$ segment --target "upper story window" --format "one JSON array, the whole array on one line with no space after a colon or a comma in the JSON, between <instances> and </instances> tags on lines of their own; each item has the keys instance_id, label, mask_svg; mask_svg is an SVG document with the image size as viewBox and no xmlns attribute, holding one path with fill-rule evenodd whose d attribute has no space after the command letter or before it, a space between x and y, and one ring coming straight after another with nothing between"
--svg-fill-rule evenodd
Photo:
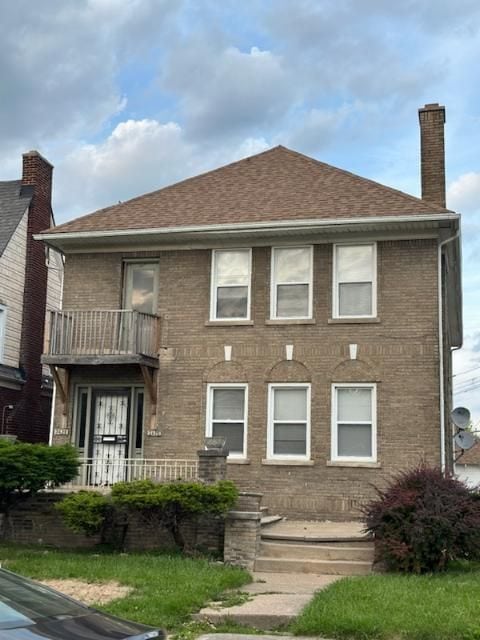
<instances>
[{"instance_id":1,"label":"upper story window","mask_svg":"<svg viewBox=\"0 0 480 640\"><path fill-rule=\"evenodd\" d=\"M304 319L312 317L313 246L305 247L285 247L272 249L271 281L271 319Z\"/></svg>"},{"instance_id":2,"label":"upper story window","mask_svg":"<svg viewBox=\"0 0 480 640\"><path fill-rule=\"evenodd\" d=\"M225 438L230 457L244 458L246 454L247 428L247 384L213 384L208 386L206 437L218 436Z\"/></svg>"},{"instance_id":3,"label":"upper story window","mask_svg":"<svg viewBox=\"0 0 480 640\"><path fill-rule=\"evenodd\" d=\"M251 272L251 249L230 249L228 250L213 250L212 255L211 303L210 320L250 320Z\"/></svg>"},{"instance_id":4,"label":"upper story window","mask_svg":"<svg viewBox=\"0 0 480 640\"><path fill-rule=\"evenodd\" d=\"M376 389L375 384L333 384L332 395L332 460L347 461L365 461L376 462Z\"/></svg>"},{"instance_id":5,"label":"upper story window","mask_svg":"<svg viewBox=\"0 0 480 640\"><path fill-rule=\"evenodd\" d=\"M7 310L6 306L0 304L0 363L3 363L4 359L5 344L6 336L6 320Z\"/></svg>"},{"instance_id":6,"label":"upper story window","mask_svg":"<svg viewBox=\"0 0 480 640\"><path fill-rule=\"evenodd\" d=\"M308 460L310 456L310 385L301 383L280 383L269 385L268 427L267 444L267 459L291 459Z\"/></svg>"},{"instance_id":7,"label":"upper story window","mask_svg":"<svg viewBox=\"0 0 480 640\"><path fill-rule=\"evenodd\" d=\"M333 312L335 318L364 317L374 317L376 313L376 246L373 242L369 244L349 245L334 245L333 276L334 281L333 286L334 291Z\"/></svg>"},{"instance_id":8,"label":"upper story window","mask_svg":"<svg viewBox=\"0 0 480 640\"><path fill-rule=\"evenodd\" d=\"M150 314L156 314L157 309L158 269L158 264L146 262L125 262L124 300L123 308Z\"/></svg>"}]
</instances>

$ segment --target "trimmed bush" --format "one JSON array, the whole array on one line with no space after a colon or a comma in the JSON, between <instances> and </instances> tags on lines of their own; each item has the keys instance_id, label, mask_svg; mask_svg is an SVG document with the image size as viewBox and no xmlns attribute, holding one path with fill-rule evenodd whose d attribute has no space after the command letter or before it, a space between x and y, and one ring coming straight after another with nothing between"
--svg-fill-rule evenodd
<instances>
[{"instance_id":1,"label":"trimmed bush","mask_svg":"<svg viewBox=\"0 0 480 640\"><path fill-rule=\"evenodd\" d=\"M452 476L443 474L439 469L420 466L412 470L399 474L385 490L377 489L377 497L363 509L366 520L366 531L374 535L377 561L383 562L388 569L402 572L421 573L444 570L450 560L462 558L478 558L480 554L480 499L477 493Z\"/></svg>"},{"instance_id":2,"label":"trimmed bush","mask_svg":"<svg viewBox=\"0 0 480 640\"><path fill-rule=\"evenodd\" d=\"M181 551L188 551L182 532L182 524L189 517L203 514L222 515L232 508L238 496L238 491L231 481L220 481L212 485L193 482L178 482L166 484L157 484L149 480L122 482L113 485L110 497L94 491L82 491L72 494L55 506L62 514L64 523L72 530L90 536L101 532L103 541L113 532L108 530L117 527L121 532L121 540L113 535L114 545L123 547L127 532L128 518L141 518L155 527L163 526L171 533L175 543Z\"/></svg>"},{"instance_id":3,"label":"trimmed bush","mask_svg":"<svg viewBox=\"0 0 480 640\"><path fill-rule=\"evenodd\" d=\"M92 536L102 531L105 524L110 506L110 500L104 495L94 491L78 491L80 492L71 494L55 505L55 508L61 512L63 520L67 527L77 533L82 533L88 536Z\"/></svg>"},{"instance_id":4,"label":"trimmed bush","mask_svg":"<svg viewBox=\"0 0 480 640\"><path fill-rule=\"evenodd\" d=\"M186 545L181 528L182 522L187 518L196 514L213 514L220 515L232 508L238 496L238 492L234 484L229 481L220 481L212 485L208 485L192 482L180 482L164 484L156 484L149 480L125 482L115 484L112 489L112 500L114 505L120 508L124 508L142 517L153 525L163 525L171 533L175 543L181 551L186 551Z\"/></svg>"},{"instance_id":5,"label":"trimmed bush","mask_svg":"<svg viewBox=\"0 0 480 640\"><path fill-rule=\"evenodd\" d=\"M77 476L79 466L78 455L75 449L69 445L61 446L49 446L41 444L33 444L0 439L0 512L7 513L12 506L24 499L49 486L54 487L68 482Z\"/></svg>"}]
</instances>

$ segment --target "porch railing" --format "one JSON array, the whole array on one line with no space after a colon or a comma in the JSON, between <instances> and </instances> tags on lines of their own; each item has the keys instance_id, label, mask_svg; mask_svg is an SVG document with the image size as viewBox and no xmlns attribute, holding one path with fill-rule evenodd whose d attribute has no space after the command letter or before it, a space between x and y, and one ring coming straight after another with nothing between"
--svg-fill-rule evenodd
<instances>
[{"instance_id":1,"label":"porch railing","mask_svg":"<svg viewBox=\"0 0 480 640\"><path fill-rule=\"evenodd\" d=\"M63 487L75 489L84 488L105 488L121 481L128 481L150 479L156 482L165 483L179 480L194 481L198 479L198 459L146 459L134 458L120 459L94 458L82 458L78 476L75 480Z\"/></svg>"},{"instance_id":2,"label":"porch railing","mask_svg":"<svg viewBox=\"0 0 480 640\"><path fill-rule=\"evenodd\" d=\"M155 358L157 354L159 341L159 318L153 315L131 310L64 310L49 312L49 326L45 348L45 356L91 356L114 355L142 355Z\"/></svg>"}]
</instances>

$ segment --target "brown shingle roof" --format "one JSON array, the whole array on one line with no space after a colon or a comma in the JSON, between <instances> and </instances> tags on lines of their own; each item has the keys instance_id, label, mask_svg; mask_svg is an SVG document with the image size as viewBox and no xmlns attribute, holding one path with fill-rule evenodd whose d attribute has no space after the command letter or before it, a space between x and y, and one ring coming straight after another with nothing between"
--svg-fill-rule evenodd
<instances>
[{"instance_id":1,"label":"brown shingle roof","mask_svg":"<svg viewBox=\"0 0 480 640\"><path fill-rule=\"evenodd\" d=\"M100 210L53 228L56 233L198 226L217 224L248 223L324 219L445 213L446 209L313 159L278 145L267 151L161 189Z\"/></svg>"},{"instance_id":2,"label":"brown shingle roof","mask_svg":"<svg viewBox=\"0 0 480 640\"><path fill-rule=\"evenodd\" d=\"M458 460L458 464L463 465L463 464L476 465L480 465L480 441L476 437L476 442L471 449L465 451L462 456Z\"/></svg>"}]
</instances>

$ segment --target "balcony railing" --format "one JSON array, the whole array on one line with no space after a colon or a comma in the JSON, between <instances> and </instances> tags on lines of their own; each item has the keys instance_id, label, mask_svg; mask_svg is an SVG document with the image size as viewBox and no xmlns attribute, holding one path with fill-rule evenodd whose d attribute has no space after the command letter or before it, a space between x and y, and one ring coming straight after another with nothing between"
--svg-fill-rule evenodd
<instances>
[{"instance_id":1,"label":"balcony railing","mask_svg":"<svg viewBox=\"0 0 480 640\"><path fill-rule=\"evenodd\" d=\"M69 356L113 356L140 355L156 359L158 350L159 317L131 310L63 310L61 311L50 311L45 353L44 361L48 362L48 357Z\"/></svg>"},{"instance_id":2,"label":"balcony railing","mask_svg":"<svg viewBox=\"0 0 480 640\"><path fill-rule=\"evenodd\" d=\"M156 482L163 483L172 482L180 480L187 481L194 481L198 479L198 459L146 459L134 458L122 459L90 458L86 459L82 458L78 476L75 480L62 487L62 489L100 488L107 488L117 482L150 479Z\"/></svg>"}]
</instances>

